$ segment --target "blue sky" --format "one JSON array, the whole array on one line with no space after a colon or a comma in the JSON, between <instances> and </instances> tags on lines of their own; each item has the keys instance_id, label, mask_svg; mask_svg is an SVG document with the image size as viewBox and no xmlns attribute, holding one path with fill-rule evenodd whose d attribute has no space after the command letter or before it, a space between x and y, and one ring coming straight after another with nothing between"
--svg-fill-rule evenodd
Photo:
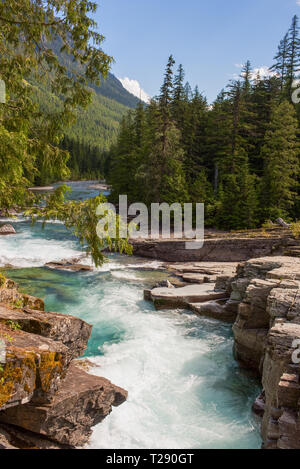
<instances>
[{"instance_id":1,"label":"blue sky","mask_svg":"<svg viewBox=\"0 0 300 469\"><path fill-rule=\"evenodd\" d=\"M114 56L116 61L112 70L117 77L137 80L145 91L152 96L158 93L162 80L163 73L168 56L172 53L176 60L177 64L182 63L186 71L186 78L194 87L197 83L201 91L205 93L210 103L233 75L240 72L236 65L250 59L255 68L270 66L279 42L289 27L294 14L300 15L300 0L119 0L97 0L99 6L96 16L99 31L106 36L105 51Z\"/></svg>"}]
</instances>

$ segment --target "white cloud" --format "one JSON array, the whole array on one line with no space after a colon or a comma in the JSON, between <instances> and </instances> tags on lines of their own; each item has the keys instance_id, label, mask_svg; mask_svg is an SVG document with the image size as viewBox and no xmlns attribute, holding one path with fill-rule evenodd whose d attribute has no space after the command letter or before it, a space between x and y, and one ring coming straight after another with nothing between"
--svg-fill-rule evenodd
<instances>
[{"instance_id":1,"label":"white cloud","mask_svg":"<svg viewBox=\"0 0 300 469\"><path fill-rule=\"evenodd\" d=\"M118 78L121 83L126 90L143 101L147 103L149 103L151 98L150 97L141 87L138 81L136 80L131 80L130 78L126 77L124 78Z\"/></svg>"},{"instance_id":2,"label":"white cloud","mask_svg":"<svg viewBox=\"0 0 300 469\"><path fill-rule=\"evenodd\" d=\"M297 0L296 4L297 2L297 6L298 4L300 7L300 0Z\"/></svg>"}]
</instances>

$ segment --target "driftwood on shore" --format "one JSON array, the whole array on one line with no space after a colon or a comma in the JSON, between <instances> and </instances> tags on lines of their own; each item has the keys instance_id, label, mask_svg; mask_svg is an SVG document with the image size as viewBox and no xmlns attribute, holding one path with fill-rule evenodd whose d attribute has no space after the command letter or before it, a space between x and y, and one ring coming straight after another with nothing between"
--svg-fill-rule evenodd
<instances>
[{"instance_id":1,"label":"driftwood on shore","mask_svg":"<svg viewBox=\"0 0 300 469\"><path fill-rule=\"evenodd\" d=\"M282 218L278 218L276 221L279 225L285 228L289 228L291 225L286 223Z\"/></svg>"}]
</instances>

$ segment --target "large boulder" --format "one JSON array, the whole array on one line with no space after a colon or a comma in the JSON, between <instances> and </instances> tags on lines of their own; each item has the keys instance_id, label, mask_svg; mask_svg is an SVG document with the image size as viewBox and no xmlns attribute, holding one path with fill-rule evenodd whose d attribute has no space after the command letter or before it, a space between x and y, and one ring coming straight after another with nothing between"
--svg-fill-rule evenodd
<instances>
[{"instance_id":1,"label":"large boulder","mask_svg":"<svg viewBox=\"0 0 300 469\"><path fill-rule=\"evenodd\" d=\"M82 355L86 349L91 332L92 326L79 318L73 316L56 313L33 310L26 307L22 309L13 309L0 304L0 323L5 324L17 324L23 331L52 339L61 343L68 347L68 354L71 359L76 358Z\"/></svg>"},{"instance_id":2,"label":"large boulder","mask_svg":"<svg viewBox=\"0 0 300 469\"><path fill-rule=\"evenodd\" d=\"M37 406L28 404L10 408L0 413L0 422L5 423L12 423L17 426L33 432L37 434L44 435L48 438L59 443L75 446L82 446L87 443L91 433L91 428L101 422L111 411L113 406L117 406L123 403L127 397L127 392L121 388L114 385L106 379L90 375L72 364L69 369L67 376L63 384L55 396L54 400L49 405Z\"/></svg>"}]
</instances>

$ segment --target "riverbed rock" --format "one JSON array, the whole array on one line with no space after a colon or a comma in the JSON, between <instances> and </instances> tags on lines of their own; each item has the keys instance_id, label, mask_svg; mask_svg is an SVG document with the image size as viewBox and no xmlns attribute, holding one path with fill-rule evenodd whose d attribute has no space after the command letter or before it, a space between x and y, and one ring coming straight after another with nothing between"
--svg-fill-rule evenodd
<instances>
[{"instance_id":1,"label":"riverbed rock","mask_svg":"<svg viewBox=\"0 0 300 469\"><path fill-rule=\"evenodd\" d=\"M171 289L175 288L169 280L163 280L165 281L158 282L155 287L156 288L167 288Z\"/></svg>"},{"instance_id":2,"label":"riverbed rock","mask_svg":"<svg viewBox=\"0 0 300 469\"><path fill-rule=\"evenodd\" d=\"M5 284L0 288L0 304L8 305L15 308L26 307L30 308L34 310L44 311L45 306L44 305L44 301L40 298L34 297L26 294L20 293L20 292L16 283L6 278Z\"/></svg>"},{"instance_id":3,"label":"riverbed rock","mask_svg":"<svg viewBox=\"0 0 300 469\"><path fill-rule=\"evenodd\" d=\"M157 310L158 309L188 308L189 303L202 303L227 297L223 292L218 292L214 291L214 285L208 284L196 285L189 285L185 287L171 289L167 288L156 288L151 291L151 298Z\"/></svg>"},{"instance_id":4,"label":"riverbed rock","mask_svg":"<svg viewBox=\"0 0 300 469\"><path fill-rule=\"evenodd\" d=\"M0 413L0 422L5 423L12 423L17 426L33 432L37 434L44 435L48 438L59 443L75 446L82 446L87 443L91 433L91 427L96 425L102 421L111 411L113 406L118 406L126 400L128 392L114 385L106 379L90 375L71 364L64 383L56 394L54 399L50 404L41 406L35 406L30 403L16 407L10 408Z\"/></svg>"},{"instance_id":5,"label":"riverbed rock","mask_svg":"<svg viewBox=\"0 0 300 469\"><path fill-rule=\"evenodd\" d=\"M236 315L237 314L233 312L225 309L223 304L216 301L210 301L202 303L189 303L189 309L196 314L200 316L210 317L211 318L226 322L234 322Z\"/></svg>"},{"instance_id":6,"label":"riverbed rock","mask_svg":"<svg viewBox=\"0 0 300 469\"><path fill-rule=\"evenodd\" d=\"M255 401L252 407L252 411L257 415L260 417L262 417L264 416L266 403L265 398L265 394L264 392L260 394Z\"/></svg>"},{"instance_id":7,"label":"riverbed rock","mask_svg":"<svg viewBox=\"0 0 300 469\"><path fill-rule=\"evenodd\" d=\"M12 235L16 234L16 232L13 226L9 224L5 224L0 227L0 235Z\"/></svg>"},{"instance_id":8,"label":"riverbed rock","mask_svg":"<svg viewBox=\"0 0 300 469\"><path fill-rule=\"evenodd\" d=\"M67 346L70 359L76 358L82 355L86 349L91 332L92 326L79 318L72 316L63 314L33 310L27 307L20 309L13 309L0 304L0 323L8 325L10 324L17 325L23 331L52 339L58 341Z\"/></svg>"},{"instance_id":9,"label":"riverbed rock","mask_svg":"<svg viewBox=\"0 0 300 469\"><path fill-rule=\"evenodd\" d=\"M88 272L93 271L93 267L91 266L82 264L74 263L55 262L45 263L45 267L56 270L65 270L73 272Z\"/></svg>"}]
</instances>

